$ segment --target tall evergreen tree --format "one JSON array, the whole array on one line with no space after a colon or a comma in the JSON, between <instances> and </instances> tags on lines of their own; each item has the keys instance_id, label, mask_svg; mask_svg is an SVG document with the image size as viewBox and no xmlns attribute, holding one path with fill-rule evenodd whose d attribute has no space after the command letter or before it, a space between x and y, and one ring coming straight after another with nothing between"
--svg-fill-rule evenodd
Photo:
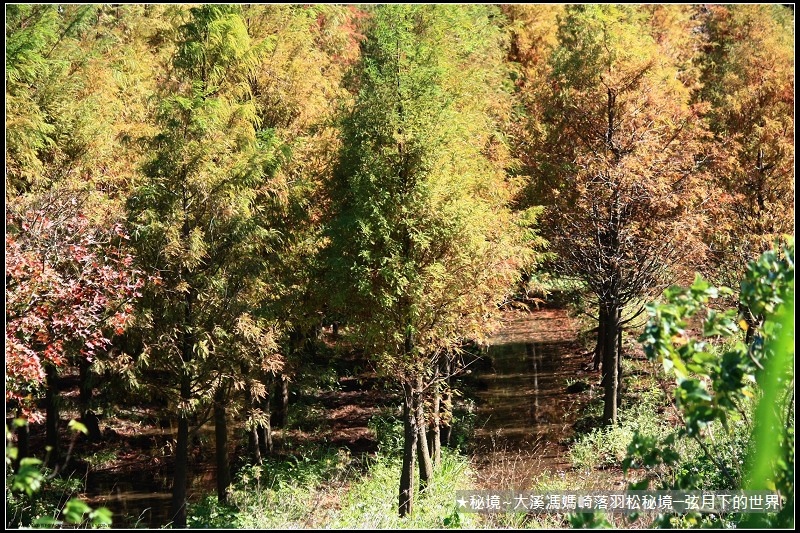
<instances>
[{"instance_id":1,"label":"tall evergreen tree","mask_svg":"<svg viewBox=\"0 0 800 533\"><path fill-rule=\"evenodd\" d=\"M167 372L162 386L171 394L177 408L178 428L171 516L176 527L186 526L186 491L190 421L205 405L214 409L217 428L219 499L224 501L227 488L226 394L241 367L262 367L267 370L279 367L279 361L272 356L274 332L270 324L253 312L268 295L262 275L274 237L262 207L265 197L277 194L282 184L270 179L279 161L269 132L258 131L256 109L250 93L249 78L259 58L259 48L252 44L238 6L205 6L192 8L187 22L180 28L178 45L173 61L174 70L157 116L160 132L152 140L152 157L143 167L143 177L128 201L133 240L145 269L159 271L162 282L146 286L147 308L141 313L140 324L148 349L139 362Z\"/></svg>"},{"instance_id":2,"label":"tall evergreen tree","mask_svg":"<svg viewBox=\"0 0 800 533\"><path fill-rule=\"evenodd\" d=\"M388 377L394 378L403 389L404 446L398 510L402 517L413 510L415 452L422 461L421 479L431 476L430 460L424 435L423 395L431 382L438 356L459 346L464 339L481 337L495 302L504 297L514 281L519 263L519 234L507 206L509 192L499 160L491 156L497 133L487 93L498 89L490 85L499 63L499 32L490 20L491 7L415 6L384 6L376 8L366 35L354 82L358 92L354 108L343 122L343 146L333 185L334 218L326 231L331 243L327 251L336 305L351 319L351 326Z\"/></svg>"}]
</instances>

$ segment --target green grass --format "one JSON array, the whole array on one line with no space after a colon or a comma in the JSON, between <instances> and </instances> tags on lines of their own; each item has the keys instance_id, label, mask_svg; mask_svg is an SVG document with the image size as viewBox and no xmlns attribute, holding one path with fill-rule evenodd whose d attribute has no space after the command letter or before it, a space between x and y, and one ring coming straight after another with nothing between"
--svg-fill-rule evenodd
<instances>
[{"instance_id":1,"label":"green grass","mask_svg":"<svg viewBox=\"0 0 800 533\"><path fill-rule=\"evenodd\" d=\"M414 503L414 511L411 516L399 518L397 510L400 469L400 458L396 456L390 457L379 457L372 462L366 475L352 484L350 489L344 496L341 509L336 513L329 526L334 528L355 529L387 528L394 529L422 529L456 527L476 527L477 515L456 512L455 490L470 488L471 476L467 459L463 456L445 449L442 458L442 462L428 488L418 495Z\"/></svg>"},{"instance_id":2,"label":"green grass","mask_svg":"<svg viewBox=\"0 0 800 533\"><path fill-rule=\"evenodd\" d=\"M413 515L400 519L397 512L402 446L402 426L394 409L388 408L370 421L370 427L376 434L380 443L378 455L353 458L346 449L298 449L293 457L265 461L261 466L246 465L238 473L227 506L220 505L213 494L190 506L188 521L189 527L200 528L276 529L321 528L361 529L366 528L445 528L476 527L481 521L477 515L456 512L455 491L472 487L468 458L455 450L443 449L442 460L430 485L416 495Z\"/></svg>"},{"instance_id":3,"label":"green grass","mask_svg":"<svg viewBox=\"0 0 800 533\"><path fill-rule=\"evenodd\" d=\"M578 437L570 447L569 456L574 467L578 469L593 469L620 465L626 455L628 446L636 430L643 435L663 438L673 429L663 416L656 414L664 410L669 401L661 390L655 387L638 391L624 399L618 415L618 422L615 426L597 427ZM584 417L596 422L602 410L602 400L591 403Z\"/></svg>"},{"instance_id":4,"label":"green grass","mask_svg":"<svg viewBox=\"0 0 800 533\"><path fill-rule=\"evenodd\" d=\"M114 449L102 449L82 457L92 469L100 469L108 467L118 459L118 450Z\"/></svg>"},{"instance_id":5,"label":"green grass","mask_svg":"<svg viewBox=\"0 0 800 533\"><path fill-rule=\"evenodd\" d=\"M216 496L210 495L197 504L190 506L188 522L190 527L203 528L207 527L260 528L264 529L281 528L307 528L317 505L315 499L340 484L352 469L352 459L346 450L327 449L317 450L300 450L298 455L292 457L266 461L261 465L247 465L239 471L229 498L230 505L222 506L217 501Z\"/></svg>"},{"instance_id":6,"label":"green grass","mask_svg":"<svg viewBox=\"0 0 800 533\"><path fill-rule=\"evenodd\" d=\"M417 495L413 516L399 518L397 508L400 468L400 457L381 455L362 464L353 463L346 452L330 450L305 459L266 463L259 467L250 466L242 470L231 494L229 506L219 505L215 496L209 496L190 507L189 526L195 528L284 529L318 527L343 529L398 528L408 529L462 527L474 527L478 522L477 516L456 512L455 490L469 488L471 476L467 458L449 450L443 450L442 462L428 488Z\"/></svg>"}]
</instances>

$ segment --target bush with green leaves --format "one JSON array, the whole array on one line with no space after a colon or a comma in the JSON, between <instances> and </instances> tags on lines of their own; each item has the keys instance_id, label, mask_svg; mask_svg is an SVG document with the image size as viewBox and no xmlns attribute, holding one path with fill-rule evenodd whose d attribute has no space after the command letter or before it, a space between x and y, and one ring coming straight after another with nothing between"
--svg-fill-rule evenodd
<instances>
[{"instance_id":1,"label":"bush with green leaves","mask_svg":"<svg viewBox=\"0 0 800 533\"><path fill-rule=\"evenodd\" d=\"M370 461L369 468L365 475L353 481L347 493L343 495L341 508L333 514L327 527L347 529L420 529L465 528L475 527L478 515L462 513L457 510L455 491L471 487L468 458L444 447L442 451L442 462L430 484L420 495L418 504L413 514L402 518L397 516L394 489L399 477L399 457L378 456Z\"/></svg>"},{"instance_id":2,"label":"bush with green leaves","mask_svg":"<svg viewBox=\"0 0 800 533\"><path fill-rule=\"evenodd\" d=\"M239 470L229 497L229 505L219 504L216 495L209 495L197 503L190 504L187 518L188 526L195 528L230 528L251 529L298 528L307 527L321 495L350 473L351 456L346 449L308 449L298 449L297 454L287 458L268 458L260 465L246 465Z\"/></svg>"},{"instance_id":3,"label":"bush with green leaves","mask_svg":"<svg viewBox=\"0 0 800 533\"><path fill-rule=\"evenodd\" d=\"M99 527L110 526L112 522L112 512L104 507L93 509L83 501L72 496L80 490L81 484L79 479L58 477L49 469L43 466L43 461L33 457L20 458L15 469L13 463L18 459L18 449L13 444L11 431L6 427L6 527L60 527L66 524L81 527ZM88 433L84 425L74 420L69 423L70 428L77 432ZM27 424L25 420L17 419L12 423L16 426ZM64 520L58 519L60 514Z\"/></svg>"},{"instance_id":4,"label":"bush with green leaves","mask_svg":"<svg viewBox=\"0 0 800 533\"><path fill-rule=\"evenodd\" d=\"M429 486L420 495L419 505L413 515L402 518L397 517L394 493L399 474L402 423L390 408L371 419L369 426L376 434L379 442L379 452L373 456L352 457L347 449L300 449L293 457L269 458L260 465L246 465L239 470L229 498L230 505L220 504L214 494L188 506L188 526L195 528L287 529L316 527L345 528L461 528L475 526L478 516L457 512L454 491L471 487L469 461L465 456L447 448L443 449L442 462ZM329 505L331 501L341 502L333 508Z\"/></svg>"},{"instance_id":5,"label":"bush with green leaves","mask_svg":"<svg viewBox=\"0 0 800 533\"><path fill-rule=\"evenodd\" d=\"M659 361L676 379L674 402L680 417L680 427L664 438L638 433L629 446L623 468L640 467L650 471L664 465L674 468L675 477L658 488L703 490L730 489L774 490L780 493L785 503L781 513L760 515L732 515L722 519L689 514L681 517L659 516L654 525L691 526L703 523L707 525L763 525L784 527L793 525L794 411L793 383L794 333L794 242L790 240L781 250L771 249L749 265L741 285L739 309L718 311L710 305L713 299L732 294L731 289L714 287L698 275L690 288L673 287L664 292L664 302L648 305L649 321L640 340L649 359ZM687 439L696 442L700 453L685 460L677 447ZM689 327L699 319L701 338L693 336ZM645 479L630 488L645 488L651 480ZM752 327L747 344L742 332Z\"/></svg>"},{"instance_id":6,"label":"bush with green leaves","mask_svg":"<svg viewBox=\"0 0 800 533\"><path fill-rule=\"evenodd\" d=\"M378 445L379 452L391 455L402 453L403 439L403 423L397 415L398 407L394 407L385 410L373 416L368 423L368 427L375 435Z\"/></svg>"}]
</instances>

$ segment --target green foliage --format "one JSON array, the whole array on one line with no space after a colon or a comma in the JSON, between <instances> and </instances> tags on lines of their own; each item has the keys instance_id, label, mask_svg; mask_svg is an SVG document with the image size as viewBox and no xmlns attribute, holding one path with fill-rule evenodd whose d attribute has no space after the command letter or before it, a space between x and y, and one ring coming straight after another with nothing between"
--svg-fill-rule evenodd
<instances>
[{"instance_id":1,"label":"green foliage","mask_svg":"<svg viewBox=\"0 0 800 533\"><path fill-rule=\"evenodd\" d=\"M112 523L112 512L104 507L93 509L81 499L69 497L81 490L82 485L80 479L54 477L39 459L31 457L22 458L16 468L11 465L17 458L18 450L12 443L10 430L6 425L6 466L7 470L6 489L6 527L58 527L67 524L80 527L109 527ZM69 424L70 429L77 432L85 432L85 427L73 419ZM13 426L18 427L28 422L15 418ZM63 521L56 519L59 515L63 516Z\"/></svg>"},{"instance_id":2,"label":"green foliage","mask_svg":"<svg viewBox=\"0 0 800 533\"><path fill-rule=\"evenodd\" d=\"M343 496L341 509L335 513L329 525L334 528L355 529L394 529L467 528L474 527L478 518L473 514L460 513L456 510L455 491L468 487L468 461L463 457L444 449L441 466L427 489L420 495L415 513L405 518L398 518L396 511L395 493L398 482L400 466L400 458L390 459L385 456L379 456L370 463L369 470L363 478L353 482L349 491Z\"/></svg>"},{"instance_id":3,"label":"green foliage","mask_svg":"<svg viewBox=\"0 0 800 533\"><path fill-rule=\"evenodd\" d=\"M639 434L630 445L624 468L641 465L651 467L661 463L675 466L677 474L672 486L685 489L738 488L766 488L778 491L786 500L786 509L766 520L774 525L787 525L792 519L794 434L793 411L793 337L794 259L794 244L790 240L782 249L767 252L749 266L742 284L741 296L744 306L764 316L749 345L736 338L748 323L743 319L737 324L735 311L718 312L708 308L709 300L730 291L713 287L699 276L689 289L671 288L665 292L665 303L648 305L650 320L641 339L648 357L662 362L665 369L676 377L675 397L682 423L675 434L659 441ZM702 456L682 460L675 447L683 436L694 439L702 451ZM691 337L688 321L694 317L702 319L702 341ZM718 350L711 345L714 338L733 339ZM749 455L747 473L742 469L745 454ZM722 433L723 439L713 439L714 431ZM758 407L751 409L752 398L758 400Z\"/></svg>"},{"instance_id":4,"label":"green foliage","mask_svg":"<svg viewBox=\"0 0 800 533\"><path fill-rule=\"evenodd\" d=\"M779 234L792 231L794 156L794 12L785 6L473 5L8 5L6 9L6 215L46 202L62 213L48 230L48 248L77 250L68 225L79 198L92 227L112 227L124 202L139 265L153 276L136 311L136 329L108 340L107 357L95 358L91 371L127 380L113 398L128 404L138 369L173 411L201 413L218 386L262 396L269 373L304 373L321 315L347 317L346 335L364 345L389 377L430 376L430 360L486 334L498 304L510 295L522 271L530 291L610 294L598 280L619 280L635 314L642 296L702 260L714 280L738 281L746 266ZM614 465L639 467L668 484L689 487L738 487L759 483L793 496L794 413L790 369L794 246L759 257L736 293L697 278L691 288L667 290L664 304L647 308L652 317L643 338L648 354L676 378L675 399L682 430L672 434L645 409L663 407L645 399L621 414L619 426L585 434L573 445L572 460L579 466ZM196 525L305 526L304 506L317 506L320 486L345 475L349 459L324 453L244 470L231 508L206 500L194 508ZM335 518L337 524L466 527L474 522L447 505L443 492L422 503L433 508L406 522L373 516L388 488L401 433L397 418L387 415L371 420L383 455L355 482L353 497ZM27 457L7 477L7 512L15 525L103 524L110 517L69 498L77 491L76 480L51 479L38 459ZM583 270L582 280L540 270L549 243ZM291 425L312 431L326 423L321 407L305 404L290 411ZM454 447L465 449L475 414L468 404L452 419ZM18 308L33 311L44 293L24 274ZM709 308L714 300L739 296L744 314ZM64 292L96 309L103 298L84 297L69 283ZM624 228L600 247L597 242L614 218ZM86 459L92 466L111 462L114 452L99 450ZM120 243L97 234L92 246L111 251ZM60 323L37 318L36 340ZM336 387L336 373L328 368L315 385ZM671 525L697 525L698 517L684 517ZM52 345L75 343L57 332ZM42 257L31 253L29 265L33 272ZM587 515L579 525L600 525ZM464 475L454 466L444 477Z\"/></svg>"},{"instance_id":5,"label":"green foliage","mask_svg":"<svg viewBox=\"0 0 800 533\"><path fill-rule=\"evenodd\" d=\"M473 436L477 419L477 413L475 401L471 398L465 398L452 402L454 403L451 423L451 436L450 447L463 453L467 451ZM457 390L452 391L454 397L457 398L462 394Z\"/></svg>"},{"instance_id":6,"label":"green foliage","mask_svg":"<svg viewBox=\"0 0 800 533\"><path fill-rule=\"evenodd\" d=\"M492 8L485 6L377 6L357 71L358 93L354 107L341 124L344 142L332 187L334 217L326 231L331 243L327 253L334 304L354 319L355 335L372 350L390 375L409 374L422 352L427 355L456 346L465 338L482 333L485 313L507 292L514 277L520 236L512 232L512 216L505 206L508 196L501 167L481 150L497 134L481 82L495 75L499 64L495 46L500 36L487 18ZM412 338L415 352L402 355L406 338ZM456 47L444 44L455 40L461 43Z\"/></svg>"},{"instance_id":7,"label":"green foliage","mask_svg":"<svg viewBox=\"0 0 800 533\"><path fill-rule=\"evenodd\" d=\"M98 5L8 5L6 12L6 81L7 150L6 160L8 168L7 189L13 199L16 194L36 192L71 181L84 186L96 179L103 180L98 171L99 162L104 146L113 142L111 121L118 118L106 110L116 110L115 96L107 84L111 76L108 62L98 61L105 53L103 46L106 42L98 30Z\"/></svg>"},{"instance_id":8,"label":"green foliage","mask_svg":"<svg viewBox=\"0 0 800 533\"><path fill-rule=\"evenodd\" d=\"M279 458L267 458L262 465L247 465L240 470L231 492L229 506L220 505L214 497L210 496L190 506L188 521L190 527L213 527L269 529L308 527L355 528L377 527L422 528L447 528L470 527L477 524L477 516L460 513L456 510L455 491L470 487L468 459L445 448L442 463L430 487L420 495L419 511L407 519L400 519L396 516L395 495L399 474L399 455L391 450L400 449L401 435L397 435L398 418L387 413L373 417L369 424L379 435L379 451L376 457L352 458L347 450L308 448L297 450L294 456ZM325 503L334 498L342 504L332 509Z\"/></svg>"},{"instance_id":9,"label":"green foliage","mask_svg":"<svg viewBox=\"0 0 800 533\"><path fill-rule=\"evenodd\" d=\"M763 324L767 355L763 370L756 378L763 392L754 415L753 441L748 458L748 473L745 483L745 488L756 490L771 489L777 490L786 497L785 506L774 520L759 521L757 517L749 517L748 525L793 525L794 496L794 375L793 371L794 353L794 281L793 270L794 252L793 247L785 249L783 261L779 261L774 253L765 253L752 270L770 282L767 288L742 289L743 296L752 308L761 308L768 318ZM770 306L776 300L780 306L770 312ZM763 295L757 300L748 299L759 293ZM791 395L791 399L782 398L788 391Z\"/></svg>"},{"instance_id":10,"label":"green foliage","mask_svg":"<svg viewBox=\"0 0 800 533\"><path fill-rule=\"evenodd\" d=\"M603 513L576 513L569 516L570 526L573 528L609 529L613 528L611 524Z\"/></svg>"},{"instance_id":11,"label":"green foliage","mask_svg":"<svg viewBox=\"0 0 800 533\"><path fill-rule=\"evenodd\" d=\"M207 495L198 502L190 505L187 520L188 527L193 528L231 528L236 522L239 516L238 510L232 506L220 504L216 495Z\"/></svg>"},{"instance_id":12,"label":"green foliage","mask_svg":"<svg viewBox=\"0 0 800 533\"><path fill-rule=\"evenodd\" d=\"M139 314L139 327L149 351L139 364L168 368L185 379L203 381L202 390L214 390L217 370L233 374L252 364L273 370L275 361L269 359L275 348L274 324L259 314L261 303L269 297L265 276L273 244L280 238L270 227L270 212L264 206L280 183L272 180L281 160L273 137L257 130L258 118L248 83L261 50L251 43L237 6L202 6L191 9L191 17L180 29L173 66L188 82L167 85L156 116L160 130L150 141L151 154L128 201L128 216L140 261L145 270L162 272L162 278L146 287L146 301ZM182 398L182 409L196 410L198 398ZM175 381L168 385L177 388L181 384Z\"/></svg>"},{"instance_id":13,"label":"green foliage","mask_svg":"<svg viewBox=\"0 0 800 533\"><path fill-rule=\"evenodd\" d=\"M395 456L401 453L403 445L403 421L397 416L398 410L396 409L389 409L382 413L373 416L370 420L368 424L369 429L374 433L378 442L379 452L391 456Z\"/></svg>"},{"instance_id":14,"label":"green foliage","mask_svg":"<svg viewBox=\"0 0 800 533\"><path fill-rule=\"evenodd\" d=\"M298 455L280 459L268 459L261 465L248 465L240 470L231 491L228 506L220 505L214 497L207 497L197 504L190 505L188 516L189 527L202 527L264 529L308 527L319 500L328 488L337 486L349 471L351 459L346 450L314 449L299 450Z\"/></svg>"},{"instance_id":15,"label":"green foliage","mask_svg":"<svg viewBox=\"0 0 800 533\"><path fill-rule=\"evenodd\" d=\"M46 476L42 472L42 460L35 458L27 457L20 460L19 467L15 472L11 486L12 491L24 492L31 498L34 493L39 491ZM14 459L16 454L16 448L13 448L14 452L10 452L8 456Z\"/></svg>"}]
</instances>

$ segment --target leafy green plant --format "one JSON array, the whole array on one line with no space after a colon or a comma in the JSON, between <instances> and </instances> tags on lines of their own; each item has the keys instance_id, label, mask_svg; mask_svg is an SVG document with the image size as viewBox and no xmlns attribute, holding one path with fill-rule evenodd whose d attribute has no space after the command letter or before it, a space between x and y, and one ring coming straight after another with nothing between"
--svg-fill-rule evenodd
<instances>
[{"instance_id":1,"label":"leafy green plant","mask_svg":"<svg viewBox=\"0 0 800 533\"><path fill-rule=\"evenodd\" d=\"M378 414L372 417L368 424L369 429L375 434L378 442L379 451L391 455L401 452L403 443L403 423L397 415L396 409L391 409Z\"/></svg>"},{"instance_id":2,"label":"leafy green plant","mask_svg":"<svg viewBox=\"0 0 800 533\"><path fill-rule=\"evenodd\" d=\"M793 523L793 500L794 408L793 393L794 245L791 240L780 250L770 250L749 265L740 292L741 313L733 309L721 312L710 308L711 299L733 293L730 289L713 287L698 275L690 288L669 288L664 295L665 302L648 305L650 319L641 338L648 358L659 361L675 378L675 403L682 424L675 433L659 439L637 432L622 467L626 470L640 466L651 468L662 464L675 467L677 474L673 482L662 487L687 489L754 488L776 490L785 498L785 507L778 515L766 515L760 525L786 526ZM685 439L692 439L699 448L698 456L683 462L676 446ZM696 339L689 332L690 320L695 317L702 321L702 338ZM680 524L692 525L713 519L688 515L679 519ZM742 330L753 329L746 344L741 337ZM715 349L714 344L721 339L730 339L721 349ZM655 523L667 526L669 517L660 517ZM753 400L759 400L753 417ZM695 468L699 458L703 468ZM741 460L747 452L748 462Z\"/></svg>"},{"instance_id":3,"label":"leafy green plant","mask_svg":"<svg viewBox=\"0 0 800 533\"><path fill-rule=\"evenodd\" d=\"M94 452L84 457L84 460L93 468L102 468L107 466L117 460L118 455L117 450L111 449L103 449Z\"/></svg>"},{"instance_id":4,"label":"leafy green plant","mask_svg":"<svg viewBox=\"0 0 800 533\"><path fill-rule=\"evenodd\" d=\"M12 443L12 434L6 425L6 461L7 469L6 510L8 527L59 527L67 524L77 526L103 527L112 525L112 512L104 507L93 509L83 501L77 498L70 498L63 504L64 497L76 493L80 488L80 480L69 478L65 479L53 476L40 459L31 457L22 458L14 472L11 464L18 458L18 450ZM88 431L83 424L73 420L69 425L70 429L86 434ZM27 424L25 420L17 419L12 423L16 426ZM57 519L60 514L64 520Z\"/></svg>"},{"instance_id":5,"label":"leafy green plant","mask_svg":"<svg viewBox=\"0 0 800 533\"><path fill-rule=\"evenodd\" d=\"M297 454L288 458L266 459L262 465L246 465L239 470L229 498L229 505L220 504L215 496L209 496L194 504L190 504L187 516L187 524L194 528L290 529L308 527L320 500L324 498L324 494L350 473L352 459L346 449L316 449L309 448L296 450Z\"/></svg>"},{"instance_id":6,"label":"leafy green plant","mask_svg":"<svg viewBox=\"0 0 800 533\"><path fill-rule=\"evenodd\" d=\"M341 509L332 516L329 526L334 528L357 529L392 528L413 529L468 528L477 526L479 517L474 514L458 512L455 501L455 490L469 488L469 463L465 457L448 449L443 449L442 464L427 489L420 494L419 501L414 513L403 518L398 518L396 511L396 487L398 476L399 457L378 456L372 461L366 474L352 483L349 491L343 496Z\"/></svg>"},{"instance_id":7,"label":"leafy green plant","mask_svg":"<svg viewBox=\"0 0 800 533\"><path fill-rule=\"evenodd\" d=\"M451 448L461 451L466 451L471 441L474 434L475 426L477 419L477 413L475 401L471 398L464 398L463 401L457 402L454 408L451 422L452 430L450 445ZM458 397L462 396L459 391L455 390L453 392L454 397Z\"/></svg>"},{"instance_id":8,"label":"leafy green plant","mask_svg":"<svg viewBox=\"0 0 800 533\"><path fill-rule=\"evenodd\" d=\"M236 507L219 503L219 501L216 495L207 495L198 502L190 505L187 518L187 525L191 528L226 528L236 524L240 513Z\"/></svg>"}]
</instances>

